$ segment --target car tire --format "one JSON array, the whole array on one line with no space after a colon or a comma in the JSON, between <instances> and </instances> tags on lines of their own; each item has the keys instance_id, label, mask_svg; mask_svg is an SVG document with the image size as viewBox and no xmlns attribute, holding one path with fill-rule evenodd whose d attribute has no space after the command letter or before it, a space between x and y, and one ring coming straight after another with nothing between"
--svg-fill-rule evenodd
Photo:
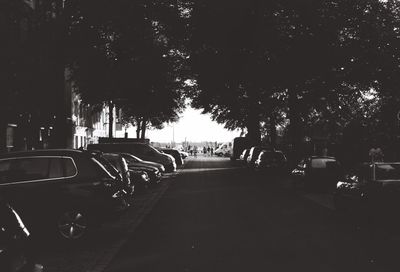
<instances>
[{"instance_id":1,"label":"car tire","mask_svg":"<svg viewBox=\"0 0 400 272\"><path fill-rule=\"evenodd\" d=\"M70 209L65 209L60 212L57 217L56 225L57 231L58 236L64 240L69 241L73 241L78 240L85 236L87 232L90 225L89 220L87 216L87 212L81 209L72 208Z\"/></svg>"}]
</instances>

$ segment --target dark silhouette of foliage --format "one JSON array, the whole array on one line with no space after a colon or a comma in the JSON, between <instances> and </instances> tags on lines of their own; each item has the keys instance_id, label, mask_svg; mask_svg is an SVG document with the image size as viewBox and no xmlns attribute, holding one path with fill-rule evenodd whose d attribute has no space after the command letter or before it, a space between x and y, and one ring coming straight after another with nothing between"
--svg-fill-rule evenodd
<instances>
[{"instance_id":1,"label":"dark silhouette of foliage","mask_svg":"<svg viewBox=\"0 0 400 272\"><path fill-rule=\"evenodd\" d=\"M160 121L176 121L178 113L183 106L182 92L184 79L180 73L185 57L176 45L180 35L178 30L175 36L170 28L179 29L179 9L174 1L125 1L121 0L116 2L104 1L79 1L80 19L73 24L72 32L74 41L76 45L76 60L71 67L73 72L73 78L84 101L88 103L102 103L107 101L123 108L125 120L141 120L144 124L137 122L137 127L143 130L143 137L148 123L160 128ZM96 9L91 9L92 5L96 5Z\"/></svg>"}]
</instances>

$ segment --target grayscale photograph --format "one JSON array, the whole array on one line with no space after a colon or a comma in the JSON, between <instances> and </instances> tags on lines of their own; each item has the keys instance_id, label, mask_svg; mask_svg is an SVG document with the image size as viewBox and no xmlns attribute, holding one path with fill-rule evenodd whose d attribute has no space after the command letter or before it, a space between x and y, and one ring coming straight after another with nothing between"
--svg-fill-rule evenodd
<instances>
[{"instance_id":1,"label":"grayscale photograph","mask_svg":"<svg viewBox=\"0 0 400 272\"><path fill-rule=\"evenodd\" d=\"M0 272L294 272L396 272L400 270L400 0L0 0Z\"/></svg>"}]
</instances>

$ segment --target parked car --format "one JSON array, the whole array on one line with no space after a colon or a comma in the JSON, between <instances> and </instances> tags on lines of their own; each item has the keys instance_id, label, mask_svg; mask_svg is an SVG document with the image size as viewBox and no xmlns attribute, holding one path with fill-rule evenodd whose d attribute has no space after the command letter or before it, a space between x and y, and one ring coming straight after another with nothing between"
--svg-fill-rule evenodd
<instances>
[{"instance_id":1,"label":"parked car","mask_svg":"<svg viewBox=\"0 0 400 272\"><path fill-rule=\"evenodd\" d=\"M146 189L151 185L151 181L149 176L145 171L130 169L130 173L133 178L134 183L136 188L140 191L142 191Z\"/></svg>"},{"instance_id":2,"label":"parked car","mask_svg":"<svg viewBox=\"0 0 400 272\"><path fill-rule=\"evenodd\" d=\"M184 164L184 162L181 156L181 154L178 150L170 148L162 148L160 149L163 153L171 155L175 159L176 165L180 166Z\"/></svg>"},{"instance_id":3,"label":"parked car","mask_svg":"<svg viewBox=\"0 0 400 272\"><path fill-rule=\"evenodd\" d=\"M260 152L258 158L255 162L255 169L259 170L272 171L278 173L284 173L286 170L287 164L287 160L285 156L282 151L275 150L273 151L267 151L265 150Z\"/></svg>"},{"instance_id":4,"label":"parked car","mask_svg":"<svg viewBox=\"0 0 400 272\"><path fill-rule=\"evenodd\" d=\"M141 159L146 161L150 161L162 164L165 168L166 172L172 172L176 171L176 163L173 157L167 154L162 153L153 147L147 144L143 143L105 143L101 144L89 144L87 147L88 150L98 150L103 152L112 153L129 153L140 158Z\"/></svg>"},{"instance_id":5,"label":"parked car","mask_svg":"<svg viewBox=\"0 0 400 272\"><path fill-rule=\"evenodd\" d=\"M340 164L335 157L323 156L312 156L304 158L300 161L295 169L291 173L295 187L301 187L305 188L309 190L326 191L333 191L339 178L343 175L343 170Z\"/></svg>"},{"instance_id":6,"label":"parked car","mask_svg":"<svg viewBox=\"0 0 400 272\"><path fill-rule=\"evenodd\" d=\"M119 175L120 175L122 183L120 189L125 191L128 195L133 195L134 191L134 183L135 182L131 181L130 170L126 161L122 155L114 153L103 153L102 155L108 162L112 164L113 167L117 170ZM100 161L105 165L107 165L107 162Z\"/></svg>"},{"instance_id":7,"label":"parked car","mask_svg":"<svg viewBox=\"0 0 400 272\"><path fill-rule=\"evenodd\" d=\"M250 148L249 153L249 154L246 161L248 166L252 168L255 166L254 164L256 160L257 160L259 155L261 151L265 150L269 150L269 148L268 147L260 146L254 146Z\"/></svg>"},{"instance_id":8,"label":"parked car","mask_svg":"<svg viewBox=\"0 0 400 272\"><path fill-rule=\"evenodd\" d=\"M392 228L397 232L400 225L400 220L397 215L399 211L400 203L400 162L373 162L361 164L353 170L348 172L343 178L338 181L336 189L334 193L334 205L337 210L351 212L353 216L363 218L369 218L374 220L384 227L386 231Z\"/></svg>"},{"instance_id":9,"label":"parked car","mask_svg":"<svg viewBox=\"0 0 400 272\"><path fill-rule=\"evenodd\" d=\"M149 181L151 185L154 185L160 182L162 175L160 171L156 168L151 166L140 166L130 165L129 168L130 171L136 171L145 172L148 176L150 180Z\"/></svg>"},{"instance_id":10,"label":"parked car","mask_svg":"<svg viewBox=\"0 0 400 272\"><path fill-rule=\"evenodd\" d=\"M43 266L35 263L33 251L34 249L32 245L31 234L25 226L21 218L15 210L7 203L1 200L0 201L0 271L9 272L39 272L43 271Z\"/></svg>"},{"instance_id":11,"label":"parked car","mask_svg":"<svg viewBox=\"0 0 400 272\"><path fill-rule=\"evenodd\" d=\"M163 165L158 163L147 161L145 161L141 159L140 158L128 153L120 153L128 163L128 168L131 164L132 166L136 166L155 167L161 173L165 172L165 169Z\"/></svg>"},{"instance_id":12,"label":"parked car","mask_svg":"<svg viewBox=\"0 0 400 272\"><path fill-rule=\"evenodd\" d=\"M112 174L95 156L89 152L77 150L61 149L57 150L42 150L8 153L0 155L0 195L17 210L24 219L28 227L34 231L53 231L61 237L72 240L82 237L90 227L109 218L126 207L125 193L117 187L120 182L119 177Z\"/></svg>"},{"instance_id":13,"label":"parked car","mask_svg":"<svg viewBox=\"0 0 400 272\"><path fill-rule=\"evenodd\" d=\"M250 149L244 149L241 155L240 156L240 160L245 163L247 163L247 158L249 155L249 153Z\"/></svg>"}]
</instances>

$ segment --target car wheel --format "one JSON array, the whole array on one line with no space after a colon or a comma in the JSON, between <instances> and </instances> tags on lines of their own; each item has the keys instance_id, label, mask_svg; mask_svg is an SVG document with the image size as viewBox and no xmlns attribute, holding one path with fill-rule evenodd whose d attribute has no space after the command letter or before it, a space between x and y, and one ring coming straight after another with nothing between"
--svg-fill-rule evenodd
<instances>
[{"instance_id":1,"label":"car wheel","mask_svg":"<svg viewBox=\"0 0 400 272\"><path fill-rule=\"evenodd\" d=\"M68 240L75 240L81 238L87 231L89 225L86 216L81 211L77 210L66 210L61 213L57 221L57 225L58 233L64 238Z\"/></svg>"}]
</instances>

